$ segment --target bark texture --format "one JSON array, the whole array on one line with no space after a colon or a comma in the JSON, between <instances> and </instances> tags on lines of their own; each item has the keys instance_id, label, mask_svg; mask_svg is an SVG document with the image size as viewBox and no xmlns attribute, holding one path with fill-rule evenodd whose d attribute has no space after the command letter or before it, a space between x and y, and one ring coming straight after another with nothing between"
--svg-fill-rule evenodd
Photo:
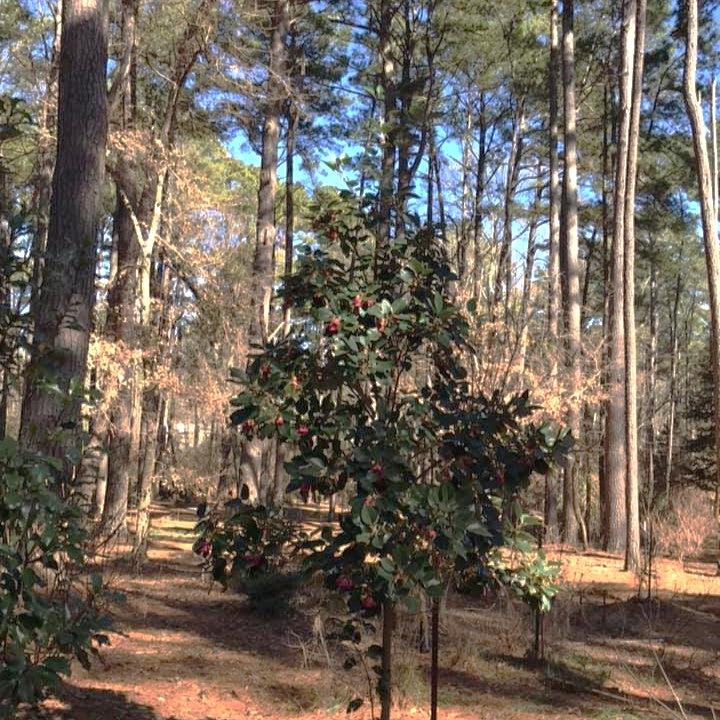
<instances>
[{"instance_id":1,"label":"bark texture","mask_svg":"<svg viewBox=\"0 0 720 720\"><path fill-rule=\"evenodd\" d=\"M65 0L62 12L62 34L59 60L57 145L43 282L37 300L31 361L28 368L22 411L20 442L27 448L58 457L63 455L64 446L57 437L57 430L79 423L80 402L63 402L42 382L51 377L63 393L84 382L94 299L94 284L99 213L104 172L107 125L106 65L107 59L107 13L105 0Z\"/></svg>"}]
</instances>

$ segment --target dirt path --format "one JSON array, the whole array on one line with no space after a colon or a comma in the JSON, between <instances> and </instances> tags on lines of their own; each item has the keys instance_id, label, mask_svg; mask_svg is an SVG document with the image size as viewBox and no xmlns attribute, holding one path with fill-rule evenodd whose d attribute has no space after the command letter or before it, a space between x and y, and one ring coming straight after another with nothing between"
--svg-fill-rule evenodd
<instances>
[{"instance_id":1,"label":"dirt path","mask_svg":"<svg viewBox=\"0 0 720 720\"><path fill-rule=\"evenodd\" d=\"M195 517L191 509L173 509L157 506L153 509L153 525L149 560L139 575L122 568L108 569L112 586L125 595L125 601L117 604L114 614L111 648L103 652L103 665L97 663L89 673L77 666L58 700L48 701L41 717L56 720L225 720L248 717L280 717L292 714L268 708L266 697L255 697L249 687L262 687L264 678L270 692L276 683L278 696L282 698L282 678L288 675L282 632L264 624L260 627L247 615L238 596L212 592L200 576L197 559L191 552Z\"/></svg>"},{"instance_id":2,"label":"dirt path","mask_svg":"<svg viewBox=\"0 0 720 720\"><path fill-rule=\"evenodd\" d=\"M364 688L349 688L341 667L329 669L321 660L303 663L303 642L312 636L307 617L303 627L293 627L296 620L283 617L272 620L254 615L237 595L217 592L201 577L197 559L191 552L195 519L193 509L154 506L149 561L139 574L123 565L105 570L113 587L124 593L126 599L115 606L112 645L89 672L77 667L57 698L46 702L41 712L21 716L41 720L236 720L249 717L314 719L344 716L349 692L363 694ZM660 717L646 707L631 708L585 693L565 692L549 686L541 672L528 668L522 660L523 647L503 645L502 632L509 638L522 637L522 630L510 623L504 632L492 614L487 621L471 607L466 628L459 609L446 630L442 684L443 720L634 720ZM416 688L416 698L405 697L397 719L426 718L425 708L413 706L426 696L426 657L409 651L396 665L406 687ZM564 645L563 653L583 652L584 635Z\"/></svg>"}]
</instances>

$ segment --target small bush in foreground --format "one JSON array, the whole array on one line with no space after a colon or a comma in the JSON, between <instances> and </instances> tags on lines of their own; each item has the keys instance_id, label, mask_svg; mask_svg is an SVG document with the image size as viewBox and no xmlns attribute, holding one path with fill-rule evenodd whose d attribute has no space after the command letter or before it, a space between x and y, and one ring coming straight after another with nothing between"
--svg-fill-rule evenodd
<instances>
[{"instance_id":1,"label":"small bush in foreground","mask_svg":"<svg viewBox=\"0 0 720 720\"><path fill-rule=\"evenodd\" d=\"M89 582L84 574L85 548L88 537L83 523L84 513L70 501L63 499L58 492L54 472L61 468L52 461L23 453L13 441L7 438L0 441L0 474L2 478L0 497L0 677L0 718L11 718L20 703L35 703L65 675L69 674L73 657L86 667L90 664L89 654L96 651L96 644L107 643L107 638L97 632L104 624L97 609L102 590L101 578L95 576Z\"/></svg>"}]
</instances>

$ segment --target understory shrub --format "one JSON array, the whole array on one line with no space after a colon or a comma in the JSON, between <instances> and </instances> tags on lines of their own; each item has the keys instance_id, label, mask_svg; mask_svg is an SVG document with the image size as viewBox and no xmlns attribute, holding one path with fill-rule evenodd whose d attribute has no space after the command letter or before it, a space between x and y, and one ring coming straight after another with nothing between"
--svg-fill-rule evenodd
<instances>
[{"instance_id":1,"label":"understory shrub","mask_svg":"<svg viewBox=\"0 0 720 720\"><path fill-rule=\"evenodd\" d=\"M83 511L76 505L73 498L64 498L58 493L56 476L62 469L62 463L23 452L12 439L0 439L0 474L2 485L0 493L0 665L0 718L12 718L19 703L35 703L57 684L61 675L69 675L72 658L88 668L91 654L97 652L97 646L107 642L107 637L99 632L106 624L100 613L100 602L104 592L100 576L88 577L85 571L85 550L88 540Z\"/></svg>"},{"instance_id":2,"label":"understory shrub","mask_svg":"<svg viewBox=\"0 0 720 720\"><path fill-rule=\"evenodd\" d=\"M655 549L661 554L683 561L689 558L696 558L701 555L707 541L718 533L718 524L713 515L712 500L707 492L694 488L684 488L674 496L667 511L655 520L653 529Z\"/></svg>"}]
</instances>

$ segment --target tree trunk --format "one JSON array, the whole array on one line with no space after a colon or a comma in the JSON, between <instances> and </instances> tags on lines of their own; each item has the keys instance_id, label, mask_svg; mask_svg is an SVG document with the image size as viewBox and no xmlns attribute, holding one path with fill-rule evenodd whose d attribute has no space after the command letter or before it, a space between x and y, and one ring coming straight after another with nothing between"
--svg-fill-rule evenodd
<instances>
[{"instance_id":1,"label":"tree trunk","mask_svg":"<svg viewBox=\"0 0 720 720\"><path fill-rule=\"evenodd\" d=\"M655 494L655 455L657 442L656 437L656 412L658 337L658 292L656 246L654 235L650 244L650 297L649 301L650 327L647 368L648 377L647 406L647 459L646 466L647 470L646 483L646 510L649 514L653 506Z\"/></svg>"},{"instance_id":2,"label":"tree trunk","mask_svg":"<svg viewBox=\"0 0 720 720\"><path fill-rule=\"evenodd\" d=\"M136 231L135 222L147 224L150 218L138 216L143 194L142 171L123 155L117 162L121 169L115 173L123 181L116 181L116 208L113 220L114 245L117 265L113 282L108 291L108 313L106 335L115 345L123 363L125 376L119 381L116 394L109 411L108 460L108 474L104 508L99 533L108 538L124 531L132 477L136 477L139 458L139 434L136 430L138 419L135 414L141 399L140 325L142 321L138 300L140 292L139 274L143 256L142 236ZM136 24L138 0L122 0L122 58L109 93L109 107L119 111L114 119L122 130L133 128L137 119L131 99L134 95L133 82L130 72L131 60L136 44Z\"/></svg>"},{"instance_id":3,"label":"tree trunk","mask_svg":"<svg viewBox=\"0 0 720 720\"><path fill-rule=\"evenodd\" d=\"M269 320L274 278L273 251L276 234L274 211L277 186L277 171L280 119L285 96L284 85L282 81L285 65L285 46L289 23L288 0L275 0L270 41L270 55L267 105L263 130L262 150L256 232L256 244L252 272L250 320L247 336L249 351L248 364L258 351L257 347L265 345L269 332ZM250 492L254 493L262 504L272 500L273 482L268 482L274 475L266 471L265 463L268 452L268 442L260 437L244 441L242 448L241 465L242 478Z\"/></svg>"},{"instance_id":4,"label":"tree trunk","mask_svg":"<svg viewBox=\"0 0 720 720\"><path fill-rule=\"evenodd\" d=\"M140 394L141 362L138 354L140 334L137 299L139 290L138 273L142 252L140 241L133 226L130 203L136 207L137 198L131 198L118 185L116 212L114 218L114 230L117 238L118 268L115 281L108 294L108 310L107 337L116 344L118 351L124 358L125 377L120 380L110 411L107 488L100 533L108 537L124 531L131 479L136 476L140 448L136 446L133 424Z\"/></svg>"},{"instance_id":5,"label":"tree trunk","mask_svg":"<svg viewBox=\"0 0 720 720\"><path fill-rule=\"evenodd\" d=\"M105 0L66 0L63 6L59 77L57 151L42 290L36 306L35 327L22 411L20 442L26 448L57 457L64 456L64 444L55 437L59 428L78 424L80 420L80 401L63 402L42 383L51 375L62 392L67 392L84 382L92 317L98 226L104 170L107 123L106 69L107 53L107 10Z\"/></svg>"},{"instance_id":6,"label":"tree trunk","mask_svg":"<svg viewBox=\"0 0 720 720\"><path fill-rule=\"evenodd\" d=\"M478 147L478 154L473 215L473 298L477 306L479 306L482 292L482 261L483 235L482 231L483 215L483 199L485 191L486 151L486 138L485 95L481 92L480 99L480 105L478 115L478 128L479 132Z\"/></svg>"},{"instance_id":7,"label":"tree trunk","mask_svg":"<svg viewBox=\"0 0 720 720\"><path fill-rule=\"evenodd\" d=\"M626 383L625 387L626 421L625 431L626 453L626 506L627 526L625 570L638 571L640 564L639 474L638 467L637 371L637 360L635 314L635 206L638 153L644 60L646 0L637 0L636 35L633 49L632 70L631 120L629 131L626 197L625 203L624 244L624 303Z\"/></svg>"},{"instance_id":8,"label":"tree trunk","mask_svg":"<svg viewBox=\"0 0 720 720\"><path fill-rule=\"evenodd\" d=\"M518 376L524 384L529 337L529 329L533 314L530 310L530 306L532 290L532 282L537 245L536 241L542 200L543 186L542 166L538 161L537 168L537 175L535 196L531 210L532 215L529 221L525 266L523 276L523 283L518 320L520 327L518 338Z\"/></svg>"},{"instance_id":9,"label":"tree trunk","mask_svg":"<svg viewBox=\"0 0 720 720\"><path fill-rule=\"evenodd\" d=\"M150 529L150 507L152 503L160 419L160 395L154 388L146 394L145 405L143 412L144 421L147 432L140 470L138 486L137 526L134 541L133 552L139 561L145 559Z\"/></svg>"},{"instance_id":10,"label":"tree trunk","mask_svg":"<svg viewBox=\"0 0 720 720\"><path fill-rule=\"evenodd\" d=\"M391 0L380 0L379 23L377 29L379 44L380 82L383 93L383 112L382 153L379 195L379 221L376 256L376 268L379 258L389 245L391 238L391 229L393 202L395 186L395 163L396 153L395 138L396 108L394 73L394 64L391 52L391 27L395 11Z\"/></svg>"},{"instance_id":11,"label":"tree trunk","mask_svg":"<svg viewBox=\"0 0 720 720\"><path fill-rule=\"evenodd\" d=\"M665 474L665 502L669 502L670 492L670 485L674 455L675 418L677 401L677 373L679 338L678 317L682 283L681 274L678 272L672 311L671 324L671 355L669 401L669 405L667 425L667 440ZM682 260L682 253L680 259Z\"/></svg>"},{"instance_id":12,"label":"tree trunk","mask_svg":"<svg viewBox=\"0 0 720 720\"><path fill-rule=\"evenodd\" d=\"M560 346L560 316L561 300L560 277L560 210L562 199L560 177L558 148L559 138L559 117L558 97L561 65L560 59L558 0L552 0L550 19L550 34L551 38L548 71L549 115L549 174L550 190L549 195L548 322L547 334L549 342L550 368L550 381L559 393L558 380L558 353ZM555 470L551 470L545 477L545 500L544 507L545 539L550 542L556 542L559 536L558 515L558 478Z\"/></svg>"},{"instance_id":13,"label":"tree trunk","mask_svg":"<svg viewBox=\"0 0 720 720\"><path fill-rule=\"evenodd\" d=\"M619 120L615 175L613 241L611 289L610 365L608 375L608 401L606 427L606 502L608 525L606 529L606 549L615 552L625 551L628 536L627 515L627 471L628 467L627 446L627 402L626 393L627 373L625 349L626 317L625 285L626 265L625 251L628 192L628 170L631 128L631 108L633 93L633 73L636 40L637 0L623 0L622 52L618 114Z\"/></svg>"},{"instance_id":14,"label":"tree trunk","mask_svg":"<svg viewBox=\"0 0 720 720\"><path fill-rule=\"evenodd\" d=\"M287 116L288 126L286 140L286 180L285 203L285 225L284 276L289 277L293 271L294 236L295 216L294 189L294 170L296 133L299 116L298 110L291 98ZM286 480L286 474L284 466L287 454L285 444L277 440L275 449L274 488L273 496L275 504L281 504L285 494ZM289 303L285 305L283 321L285 325L283 334L288 335L290 331L291 315L291 308Z\"/></svg>"},{"instance_id":15,"label":"tree trunk","mask_svg":"<svg viewBox=\"0 0 720 720\"><path fill-rule=\"evenodd\" d=\"M610 320L611 312L609 259L611 240L608 185L611 173L610 148L612 129L610 119L610 95L609 80L606 80L603 91L603 123L601 201L602 209L602 280L603 300L602 317L603 343L601 363L601 385L603 389L608 387L609 354L611 334ZM601 438L598 456L599 518L601 543L605 546L609 517L606 457L605 443L607 418L607 403L600 410L600 428Z\"/></svg>"},{"instance_id":16,"label":"tree trunk","mask_svg":"<svg viewBox=\"0 0 720 720\"><path fill-rule=\"evenodd\" d=\"M390 720L392 705L392 644L395 626L395 607L390 601L386 601L383 605L382 624L382 656L379 689L381 704L381 720Z\"/></svg>"},{"instance_id":17,"label":"tree trunk","mask_svg":"<svg viewBox=\"0 0 720 720\"><path fill-rule=\"evenodd\" d=\"M35 220L35 230L33 235L31 254L33 262L30 308L30 315L35 319L38 315L38 303L42 281L47 241L56 148L52 143L54 127L57 123L57 111L63 0L59 0L56 8L54 22L54 38L48 77L38 130L38 150L33 182L33 200Z\"/></svg>"},{"instance_id":18,"label":"tree trunk","mask_svg":"<svg viewBox=\"0 0 720 720\"><path fill-rule=\"evenodd\" d=\"M562 70L564 105L564 137L565 159L563 178L560 247L561 286L565 334L565 362L570 378L570 391L572 395L568 423L576 442L576 455L579 451L582 411L580 394L582 381L581 374L581 312L578 237L577 148L575 79L574 20L574 0L563 0L562 43ZM562 526L564 542L572 544L577 543L579 527L584 526L578 513L576 488L579 463L577 458L570 456L566 462L564 469Z\"/></svg>"},{"instance_id":19,"label":"tree trunk","mask_svg":"<svg viewBox=\"0 0 720 720\"><path fill-rule=\"evenodd\" d=\"M714 508L716 516L720 517L720 248L718 244L718 229L717 210L713 202L713 185L703 112L697 93L696 79L698 47L698 0L686 0L687 42L684 73L684 99L692 128L693 140L698 179L698 188L708 281L710 312L711 359L714 383L713 394L714 406L715 464L715 497Z\"/></svg>"},{"instance_id":20,"label":"tree trunk","mask_svg":"<svg viewBox=\"0 0 720 720\"><path fill-rule=\"evenodd\" d=\"M493 319L497 319L497 310L503 297L503 283L505 287L504 305L505 309L504 319L507 324L509 317L510 296L512 288L512 224L513 218L512 205L514 201L520 176L520 165L523 151L524 109L525 99L521 98L518 102L513 118L513 127L504 193L503 213L504 213L502 242L500 247L495 279L492 314Z\"/></svg>"}]
</instances>

